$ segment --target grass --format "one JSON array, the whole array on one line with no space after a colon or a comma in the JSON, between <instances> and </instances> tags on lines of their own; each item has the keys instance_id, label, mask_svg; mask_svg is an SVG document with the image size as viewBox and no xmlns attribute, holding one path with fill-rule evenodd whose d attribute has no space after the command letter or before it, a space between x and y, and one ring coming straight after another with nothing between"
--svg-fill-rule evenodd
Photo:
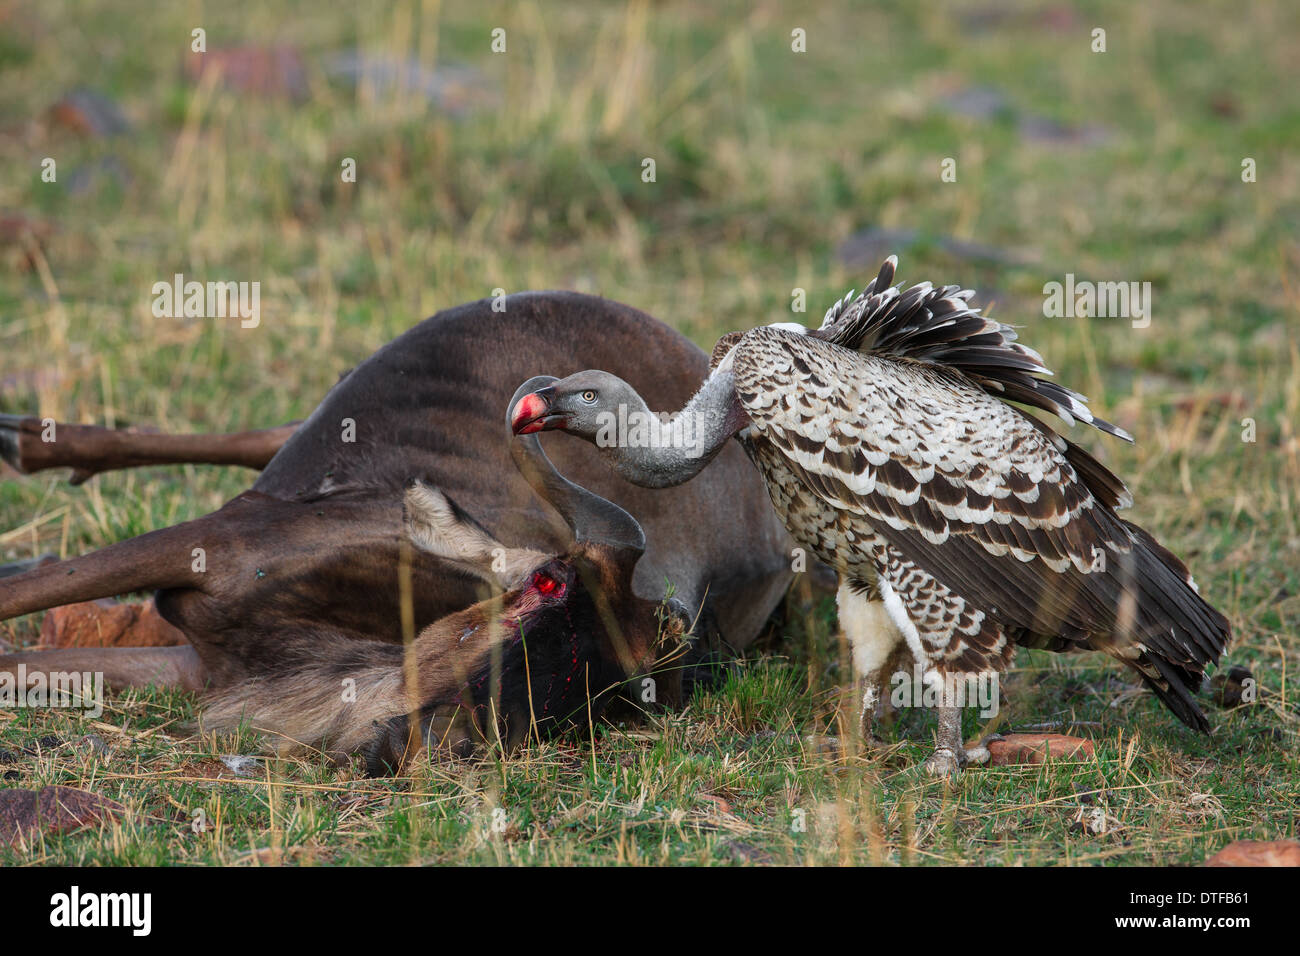
<instances>
[{"instance_id":1,"label":"grass","mask_svg":"<svg viewBox=\"0 0 1300 956\"><path fill-rule=\"evenodd\" d=\"M358 780L314 762L265 762L247 779L227 770L218 755L256 752L256 740L188 737L189 696L139 692L114 696L97 723L53 711L0 712L6 786L70 783L127 803L124 822L0 850L0 863L908 863L985 864L1198 863L1233 838L1295 839L1300 800L1294 675L1300 668L1300 340L1296 301L1300 278L1300 91L1287 81L1300 52L1300 12L1282 3L1225 14L1217 4L954 5L945 9L790 5L395 3L322 16L308 3L163 7L21 1L0 7L0 209L55 224L41 253L0 244L0 409L77 421L221 432L305 417L338 374L426 314L503 289L576 288L632 303L674 324L707 348L721 331L791 318L792 289L808 290L808 320L875 270L840 263L835 248L862 227L917 230L920 240L902 252L901 279L962 282L1110 418L1138 437L1135 447L1081 433L1075 436L1126 479L1138 500L1132 516L1191 564L1201 588L1235 625L1230 662L1248 665L1273 696L1255 707L1211 712L1213 737L1193 736L1105 660L1022 653L1009 679L1000 728L1050 720L1093 722L1094 759L968 772L954 789L920 775L933 724L907 713L884 754L863 753L839 716L848 671L829 604L797 591L782 619L724 688L697 696L685 710L476 761L429 765L400 780ZM73 489L56 473L0 482L0 560L79 552L211 511L251 483L245 470L184 467L108 474ZM302 52L311 96L301 103L189 82L180 69L193 27L205 27L209 49L247 43L290 43ZM484 104L451 116L413 95L331 82L319 67L330 53L351 48L476 69ZM262 282L262 325L153 318L149 289L172 274ZM1042 285L1064 277L1153 282L1153 321L1043 318ZM134 126L128 136L86 140L45 122L45 107L78 86L113 97ZM1104 131L1094 143L1040 143L1023 134L1023 116ZM1003 107L984 120L944 106L957 93L980 86L1002 91ZM964 259L944 250L947 236L1016 252L1016 264ZM0 625L0 640L26 645L39 629L39 615ZM108 746L96 757L74 743L88 733ZM1092 27L1107 29L1107 53L1090 52ZM58 184L41 182L40 160L57 160ZM495 26L507 29L506 53L488 52ZM339 181L342 158L357 160L357 183ZM74 171L99 170L87 189L73 191ZM793 28L807 30L807 53L790 51ZM1242 158L1256 159L1257 182L1241 182ZM957 182L939 179L946 157L957 159ZM655 159L655 183L641 181L644 158Z\"/></svg>"}]
</instances>

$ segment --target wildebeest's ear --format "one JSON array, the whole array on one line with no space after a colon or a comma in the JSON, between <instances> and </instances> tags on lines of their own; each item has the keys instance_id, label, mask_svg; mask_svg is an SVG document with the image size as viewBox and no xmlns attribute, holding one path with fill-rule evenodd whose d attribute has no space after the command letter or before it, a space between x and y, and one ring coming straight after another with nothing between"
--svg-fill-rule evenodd
<instances>
[{"instance_id":1,"label":"wildebeest's ear","mask_svg":"<svg viewBox=\"0 0 1300 956\"><path fill-rule=\"evenodd\" d=\"M529 549L505 547L449 497L438 489L417 480L408 481L403 503L405 534L416 548L462 566L487 581L507 590L517 587L534 568L548 560L550 555Z\"/></svg>"}]
</instances>

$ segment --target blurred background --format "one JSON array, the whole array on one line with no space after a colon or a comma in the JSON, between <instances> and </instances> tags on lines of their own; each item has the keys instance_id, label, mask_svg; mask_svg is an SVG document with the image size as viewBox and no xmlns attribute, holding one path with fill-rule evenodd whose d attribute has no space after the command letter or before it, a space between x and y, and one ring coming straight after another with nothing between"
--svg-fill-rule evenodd
<instances>
[{"instance_id":1,"label":"blurred background","mask_svg":"<svg viewBox=\"0 0 1300 956\"><path fill-rule=\"evenodd\" d=\"M44 414L65 421L220 431L272 425L307 415L336 376L424 315L501 290L572 288L629 302L677 326L707 348L721 331L794 318L817 324L823 310L897 252L903 281L960 282L1041 352L1058 375L1139 439L1134 449L1077 435L1134 484L1138 512L1265 633L1284 626L1267 602L1297 590L1297 286L1300 282L1300 10L1290 4L1252 3L1227 17L1219 4L969 2L947 5L780 4L396 2L324 12L311 3L144 4L5 0L0 18L0 411ZM214 509L251 480L238 469L176 468L109 474L76 491L51 474L0 483L0 558L81 550ZM155 318L152 287L179 272L188 279L260 282L260 325L245 330L236 319ZM1045 318L1043 287L1070 274L1080 280L1152 283L1151 326L1137 330L1127 318ZM791 313L798 289L806 293L806 314Z\"/></svg>"},{"instance_id":2,"label":"blurred background","mask_svg":"<svg viewBox=\"0 0 1300 956\"><path fill-rule=\"evenodd\" d=\"M721 331L793 319L818 325L823 311L897 252L903 282L959 283L1045 357L1062 382L1091 396L1095 409L1137 436L1133 448L1080 429L1071 434L1127 479L1138 500L1132 516L1189 562L1203 591L1234 621L1242 659L1267 683L1300 664L1300 458L1295 431L1300 409L1300 6L1292 3L1035 3L976 0L951 4L613 3L361 3L326 11L317 3L145 3L0 0L0 411L177 431L220 431L269 426L307 415L341 372L429 313L504 290L570 288L628 302L676 326L707 349ZM213 510L253 480L241 469L181 467L110 473L72 489L61 474L0 475L0 560L85 550ZM155 318L152 287L179 272L189 280L260 282L260 321ZM1151 325L1136 329L1128 318L1045 317L1043 286L1066 279L1152 283ZM724 719L744 728L775 697L809 714L837 681L835 655L810 655L723 701ZM797 654L801 636L829 641L833 614L790 625L781 653ZM1066 675L1051 686L1051 707L1100 699L1081 679ZM1242 790L1234 807L1268 806L1295 767L1293 754L1262 791ZM31 621L0 625L0 638L31 639ZM1029 656L1024 675L1067 666ZM798 289L808 311L791 314Z\"/></svg>"}]
</instances>

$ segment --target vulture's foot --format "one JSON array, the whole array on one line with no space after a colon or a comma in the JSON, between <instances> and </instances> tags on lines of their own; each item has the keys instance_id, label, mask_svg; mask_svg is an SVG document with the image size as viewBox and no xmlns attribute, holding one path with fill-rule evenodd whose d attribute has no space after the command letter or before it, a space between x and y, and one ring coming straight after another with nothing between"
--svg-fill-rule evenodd
<instances>
[{"instance_id":1,"label":"vulture's foot","mask_svg":"<svg viewBox=\"0 0 1300 956\"><path fill-rule=\"evenodd\" d=\"M969 747L965 749L966 760L968 764L972 764L979 765L987 763L990 759L990 752L987 745L989 741L995 738L989 738L974 747Z\"/></svg>"},{"instance_id":2,"label":"vulture's foot","mask_svg":"<svg viewBox=\"0 0 1300 956\"><path fill-rule=\"evenodd\" d=\"M890 716L884 686L869 682L862 698L859 719L859 732L863 744L870 749L885 748L889 744L880 733L880 729L885 726Z\"/></svg>"},{"instance_id":3,"label":"vulture's foot","mask_svg":"<svg viewBox=\"0 0 1300 956\"><path fill-rule=\"evenodd\" d=\"M972 748L965 748L961 735L961 709L957 707L940 707L939 712L939 724L935 751L924 763L926 771L935 776L954 777L968 765L985 763L991 758L986 741Z\"/></svg>"},{"instance_id":4,"label":"vulture's foot","mask_svg":"<svg viewBox=\"0 0 1300 956\"><path fill-rule=\"evenodd\" d=\"M965 754L963 749L960 757L950 749L941 748L935 750L925 762L924 766L927 773L933 776L953 777L960 773L965 764L964 760Z\"/></svg>"},{"instance_id":5,"label":"vulture's foot","mask_svg":"<svg viewBox=\"0 0 1300 956\"><path fill-rule=\"evenodd\" d=\"M868 711L863 714L860 726L860 736L864 746L870 749L882 749L888 747L889 743L881 732L884 722L879 715Z\"/></svg>"},{"instance_id":6,"label":"vulture's foot","mask_svg":"<svg viewBox=\"0 0 1300 956\"><path fill-rule=\"evenodd\" d=\"M925 771L934 776L954 777L969 765L979 765L987 762L990 758L990 753L987 747L982 744L972 748L958 747L955 751L947 747L938 747L924 763Z\"/></svg>"}]
</instances>

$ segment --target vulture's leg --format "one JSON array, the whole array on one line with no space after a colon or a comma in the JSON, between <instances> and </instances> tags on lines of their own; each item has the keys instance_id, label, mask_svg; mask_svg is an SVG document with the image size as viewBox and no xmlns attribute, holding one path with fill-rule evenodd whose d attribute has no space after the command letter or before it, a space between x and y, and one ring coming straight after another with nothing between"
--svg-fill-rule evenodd
<instances>
[{"instance_id":1,"label":"vulture's leg","mask_svg":"<svg viewBox=\"0 0 1300 956\"><path fill-rule=\"evenodd\" d=\"M927 704L937 692L938 728L935 751L925 762L926 771L935 775L953 776L970 763L984 763L990 756L983 746L966 751L961 732L962 707L967 701L967 679L1003 670L1012 647L994 623L982 614L972 619L965 601L915 565L899 564L892 567L892 576L882 572L878 581L884 605L917 661L925 670L922 693ZM959 628L983 622L984 627L973 635ZM962 658L962 670L950 671L948 662ZM985 665L976 669L970 668L968 658L973 655Z\"/></svg>"},{"instance_id":2,"label":"vulture's leg","mask_svg":"<svg viewBox=\"0 0 1300 956\"><path fill-rule=\"evenodd\" d=\"M884 714L888 698L890 676L898 661L897 651L904 641L872 586L858 581L842 579L836 596L840 626L850 644L855 677L864 690L861 715L861 732L864 740L880 740L873 730L875 725Z\"/></svg>"},{"instance_id":3,"label":"vulture's leg","mask_svg":"<svg viewBox=\"0 0 1300 956\"><path fill-rule=\"evenodd\" d=\"M925 768L931 775L954 776L969 764L980 764L989 760L989 750L983 745L969 749L964 746L962 735L962 707L945 704L938 709L938 729L935 752L925 761Z\"/></svg>"}]
</instances>

